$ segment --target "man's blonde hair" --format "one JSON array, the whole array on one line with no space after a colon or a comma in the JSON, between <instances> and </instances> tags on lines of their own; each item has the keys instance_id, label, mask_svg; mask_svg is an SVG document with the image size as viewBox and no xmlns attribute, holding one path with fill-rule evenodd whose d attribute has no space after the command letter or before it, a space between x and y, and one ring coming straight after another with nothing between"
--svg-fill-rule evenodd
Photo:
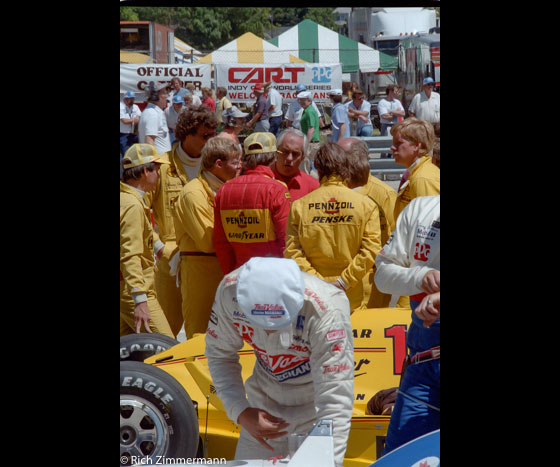
<instances>
[{"instance_id":1,"label":"man's blonde hair","mask_svg":"<svg viewBox=\"0 0 560 467\"><path fill-rule=\"evenodd\" d=\"M433 125L426 121L414 117L410 117L393 126L390 131L392 136L400 134L400 136L413 144L420 144L421 148L419 152L421 156L430 155L431 157L435 137Z\"/></svg>"},{"instance_id":2,"label":"man's blonde hair","mask_svg":"<svg viewBox=\"0 0 560 467\"><path fill-rule=\"evenodd\" d=\"M241 156L241 151L239 146L233 139L217 136L209 139L202 148L201 154L202 160L201 162L203 169L208 170L212 169L215 165L216 161L219 159L225 162L236 156Z\"/></svg>"}]
</instances>

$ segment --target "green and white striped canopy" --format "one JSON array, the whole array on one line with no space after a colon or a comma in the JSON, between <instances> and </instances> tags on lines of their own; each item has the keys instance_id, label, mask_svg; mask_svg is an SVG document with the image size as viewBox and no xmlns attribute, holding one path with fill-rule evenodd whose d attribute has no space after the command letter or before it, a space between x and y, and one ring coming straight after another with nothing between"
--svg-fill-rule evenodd
<instances>
[{"instance_id":1,"label":"green and white striped canopy","mask_svg":"<svg viewBox=\"0 0 560 467\"><path fill-rule=\"evenodd\" d=\"M342 63L342 73L363 72L373 72L378 70L380 66L380 52L320 25L310 20L306 19L278 36L272 38L269 42L281 49L311 63Z\"/></svg>"}]
</instances>

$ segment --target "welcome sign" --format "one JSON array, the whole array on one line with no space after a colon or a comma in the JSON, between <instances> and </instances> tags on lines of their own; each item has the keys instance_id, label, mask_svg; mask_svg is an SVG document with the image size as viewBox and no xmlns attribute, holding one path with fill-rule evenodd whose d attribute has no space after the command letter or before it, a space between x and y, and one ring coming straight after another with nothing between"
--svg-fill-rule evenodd
<instances>
[{"instance_id":1,"label":"welcome sign","mask_svg":"<svg viewBox=\"0 0 560 467\"><path fill-rule=\"evenodd\" d=\"M257 99L252 89L256 83L272 82L274 87L282 96L285 102L291 102L296 100L296 86L303 83L311 93L314 101L319 102L328 102L330 89L342 89L342 67L341 63L323 64L300 64L292 63L283 65L249 64L237 64L233 65L219 64L214 65L215 71L216 87L222 86L227 89L229 100L233 102L246 103L252 103Z\"/></svg>"}]
</instances>

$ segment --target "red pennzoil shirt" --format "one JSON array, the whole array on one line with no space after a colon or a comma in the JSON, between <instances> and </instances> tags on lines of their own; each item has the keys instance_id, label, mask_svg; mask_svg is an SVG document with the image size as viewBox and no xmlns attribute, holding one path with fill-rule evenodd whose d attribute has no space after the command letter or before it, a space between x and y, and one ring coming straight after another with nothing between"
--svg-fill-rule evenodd
<instances>
[{"instance_id":1,"label":"red pennzoil shirt","mask_svg":"<svg viewBox=\"0 0 560 467\"><path fill-rule=\"evenodd\" d=\"M254 256L262 256L283 257L286 227L290 209L290 194L284 183L274 179L273 171L267 166L258 166L253 169L246 170L244 175L228 181L219 190L216 195L214 209L214 225L213 240L217 256L224 275L239 267Z\"/></svg>"}]
</instances>

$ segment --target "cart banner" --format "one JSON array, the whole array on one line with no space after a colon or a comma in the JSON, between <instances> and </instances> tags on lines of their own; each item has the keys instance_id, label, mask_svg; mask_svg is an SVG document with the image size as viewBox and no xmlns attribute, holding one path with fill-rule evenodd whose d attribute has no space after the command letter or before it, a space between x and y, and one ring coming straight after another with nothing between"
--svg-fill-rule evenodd
<instances>
[{"instance_id":1,"label":"cart banner","mask_svg":"<svg viewBox=\"0 0 560 467\"><path fill-rule=\"evenodd\" d=\"M181 80L183 87L190 83L192 83L198 91L203 87L211 87L211 64L206 64L120 64L120 91L121 97L127 91L133 91L136 95L136 101L145 101L145 97L144 88L147 87L150 81L159 82L167 82L170 84L172 78L176 77Z\"/></svg>"},{"instance_id":2,"label":"cart banner","mask_svg":"<svg viewBox=\"0 0 560 467\"><path fill-rule=\"evenodd\" d=\"M316 102L329 102L329 90L334 89L342 89L342 67L341 63L321 64L316 63L308 64L297 64L296 63L281 65L251 64L214 64L216 85L227 89L229 101L236 103L252 103L257 99L252 89L256 83L272 82L275 89L282 95L284 102L289 103L296 100L296 86L303 83L312 94L312 99Z\"/></svg>"}]
</instances>

